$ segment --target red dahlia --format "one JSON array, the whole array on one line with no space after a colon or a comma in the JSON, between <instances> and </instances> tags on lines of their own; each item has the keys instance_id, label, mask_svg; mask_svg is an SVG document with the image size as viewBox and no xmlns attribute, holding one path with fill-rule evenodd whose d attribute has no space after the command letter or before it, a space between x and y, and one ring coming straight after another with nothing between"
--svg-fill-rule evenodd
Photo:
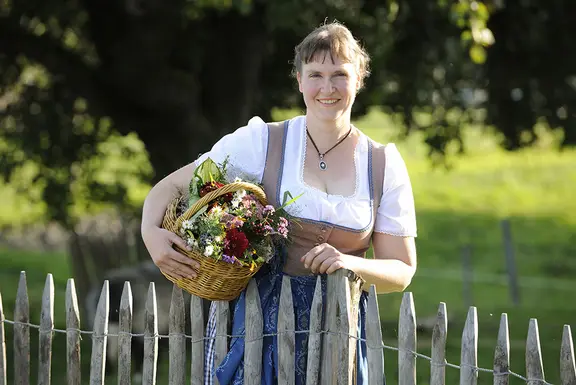
<instances>
[{"instance_id":1,"label":"red dahlia","mask_svg":"<svg viewBox=\"0 0 576 385\"><path fill-rule=\"evenodd\" d=\"M248 247L249 242L244 232L241 231L236 228L233 228L227 232L225 241L224 243L225 245L223 253L229 256L233 256L237 258L242 258L245 251Z\"/></svg>"}]
</instances>

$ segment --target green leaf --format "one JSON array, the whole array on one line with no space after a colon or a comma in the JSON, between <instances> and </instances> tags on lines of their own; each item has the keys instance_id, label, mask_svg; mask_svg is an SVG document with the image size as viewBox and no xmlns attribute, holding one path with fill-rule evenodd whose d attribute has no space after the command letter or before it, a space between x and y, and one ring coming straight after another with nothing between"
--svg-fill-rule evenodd
<instances>
[{"instance_id":1,"label":"green leaf","mask_svg":"<svg viewBox=\"0 0 576 385\"><path fill-rule=\"evenodd\" d=\"M220 169L216 163L210 158L208 158L197 167L195 171L195 177L199 178L199 182L202 184L213 181L220 181L222 178L222 174Z\"/></svg>"},{"instance_id":2,"label":"green leaf","mask_svg":"<svg viewBox=\"0 0 576 385\"><path fill-rule=\"evenodd\" d=\"M293 203L303 195L305 193L302 193L296 197L292 197L291 193L289 191L285 191L283 198L283 202L280 208L278 209L281 209ZM288 202L287 200L289 196L291 198Z\"/></svg>"}]
</instances>

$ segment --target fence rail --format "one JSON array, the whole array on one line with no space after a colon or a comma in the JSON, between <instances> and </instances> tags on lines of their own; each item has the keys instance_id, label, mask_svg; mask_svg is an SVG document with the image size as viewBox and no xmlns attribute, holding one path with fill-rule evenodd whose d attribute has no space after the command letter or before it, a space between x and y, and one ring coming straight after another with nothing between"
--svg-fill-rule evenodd
<instances>
[{"instance_id":1,"label":"fence rail","mask_svg":"<svg viewBox=\"0 0 576 385\"><path fill-rule=\"evenodd\" d=\"M368 298L365 340L355 333L354 289L343 271L328 277L326 304L322 303L321 283L318 279L312 307L309 331L295 331L290 282L287 278L283 281L277 334L279 350L279 384L294 384L294 337L296 333L307 333L309 340L308 351L307 384L352 384L356 340L365 341L367 348L369 384L384 384L384 349L398 351L398 385L416 385L416 358L422 358L430 362L430 385L445 385L446 367L460 369L460 385L475 385L480 372L491 373L496 385L508 384L511 376L521 379L529 385L547 384L544 375L537 320L530 319L526 344L526 377L510 371L510 347L507 314L502 314L492 369L479 368L477 362L478 328L476 307L470 307L462 334L460 366L446 362L447 322L446 304L440 303L432 336L431 358L416 351L416 317L412 293L404 293L400 309L397 347L385 345L382 341L382 332L375 288L371 286ZM108 281L103 284L92 331L80 330L80 315L74 280L68 279L66 291L66 329L54 329L54 287L52 275L46 277L39 325L30 322L26 274L22 271L18 287L13 321L5 319L0 292L0 385L8 385L5 325L12 325L14 332L14 370L12 384L30 384L30 328L37 329L39 333L38 372L38 384L51 384L52 341L54 333L62 333L67 335L67 384L80 385L82 381L80 358L80 340L82 334L92 336L92 346L89 385L104 384L108 338L118 338L118 384L131 384L132 337L142 337L144 341L142 383L154 385L156 381L159 339L169 339L169 385L184 384L186 380L186 340L191 344L190 381L192 385L203 384L205 325L201 299L192 295L190 301L190 334L185 334L185 303L182 291L174 286L171 299L169 335L159 335L155 283L150 283L145 308L144 333L133 333L133 309L130 282L125 283L119 310L119 331L113 334L108 330L110 307ZM246 335L237 336L228 334L229 309L227 302L218 302L216 346L216 365L226 355L230 338L245 338L245 384L260 384L260 378L263 337L273 336L263 334L263 320L256 283L251 282L247 290ZM560 350L560 376L562 385L576 384L576 372L573 343L570 326L565 325ZM326 309L322 325L322 309Z\"/></svg>"}]
</instances>

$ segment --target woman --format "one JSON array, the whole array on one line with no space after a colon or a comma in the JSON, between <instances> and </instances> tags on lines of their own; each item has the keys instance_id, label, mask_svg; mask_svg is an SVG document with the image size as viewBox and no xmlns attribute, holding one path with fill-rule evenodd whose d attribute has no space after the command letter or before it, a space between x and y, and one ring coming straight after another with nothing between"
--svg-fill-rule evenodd
<instances>
[{"instance_id":1,"label":"woman","mask_svg":"<svg viewBox=\"0 0 576 385\"><path fill-rule=\"evenodd\" d=\"M271 203L277 205L287 190L294 196L303 195L286 209L300 220L300 225L292 227L293 242L277 255L273 263L256 275L265 320L264 333L275 333L282 276L291 276L297 329L306 331L317 274L324 276L342 268L353 271L365 281L365 288L375 285L378 293L402 292L409 284L416 270L416 253L415 249L416 223L412 189L404 161L393 144L383 146L371 140L351 124L351 111L355 98L368 74L369 57L357 43L348 29L339 23L329 23L315 29L295 49L294 72L306 106L306 115L293 118L281 124L267 124L257 117L251 119L247 125L224 137L197 161L176 171L154 186L144 204L142 227L143 238L152 258L158 267L175 277L194 276L199 265L172 249L171 244L187 247L179 237L159 227L167 205L177 189L188 185L196 163L210 157L218 163L228 156L234 169L229 177L239 176L261 182ZM230 351L218 368L214 368L220 384L243 384L243 339L237 338L231 342ZM269 338L264 341L262 384L276 384L277 362L276 338ZM296 384L305 384L307 336L299 332L296 336ZM244 292L234 303L232 335L244 334ZM365 344L358 343L357 384L367 384ZM359 329L363 336L366 295L364 291L360 303ZM364 254L372 243L375 258L365 259Z\"/></svg>"}]
</instances>

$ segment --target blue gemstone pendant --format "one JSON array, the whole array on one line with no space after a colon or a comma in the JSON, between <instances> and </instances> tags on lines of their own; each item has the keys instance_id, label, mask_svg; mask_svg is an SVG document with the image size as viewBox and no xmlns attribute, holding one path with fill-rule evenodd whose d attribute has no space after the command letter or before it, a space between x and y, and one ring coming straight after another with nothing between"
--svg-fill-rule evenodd
<instances>
[{"instance_id":1,"label":"blue gemstone pendant","mask_svg":"<svg viewBox=\"0 0 576 385\"><path fill-rule=\"evenodd\" d=\"M326 161L325 163L322 159L319 163L319 168L324 171L325 169L326 171L327 167Z\"/></svg>"}]
</instances>

